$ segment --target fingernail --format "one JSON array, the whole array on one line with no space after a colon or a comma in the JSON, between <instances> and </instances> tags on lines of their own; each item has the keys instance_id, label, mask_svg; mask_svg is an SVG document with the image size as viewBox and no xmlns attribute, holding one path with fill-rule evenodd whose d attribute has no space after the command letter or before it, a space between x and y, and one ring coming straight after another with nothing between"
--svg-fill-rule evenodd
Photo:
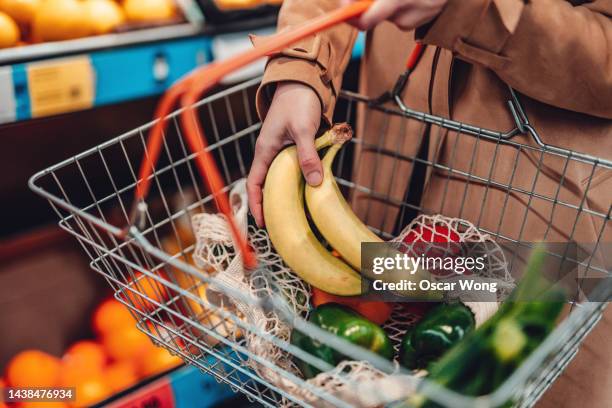
<instances>
[{"instance_id":1,"label":"fingernail","mask_svg":"<svg viewBox=\"0 0 612 408\"><path fill-rule=\"evenodd\" d=\"M322 177L320 172L318 171L312 171L306 175L306 179L309 185L313 185L314 186L319 185L322 181Z\"/></svg>"}]
</instances>

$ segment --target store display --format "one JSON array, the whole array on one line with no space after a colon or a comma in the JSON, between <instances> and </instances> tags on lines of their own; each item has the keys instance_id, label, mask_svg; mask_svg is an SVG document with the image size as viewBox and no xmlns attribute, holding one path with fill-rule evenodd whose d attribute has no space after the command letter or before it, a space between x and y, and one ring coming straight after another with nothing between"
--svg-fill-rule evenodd
<instances>
[{"instance_id":1,"label":"store display","mask_svg":"<svg viewBox=\"0 0 612 408\"><path fill-rule=\"evenodd\" d=\"M68 347L61 359L38 350L26 350L14 356L8 364L5 373L7 385L15 387L76 387L76 400L68 405L76 407L85 407L98 402L130 387L147 378L169 370L181 364L182 360L162 348L154 346L146 335L136 328L136 322L128 310L116 300L105 300L95 311L92 317L92 325L99 338L94 339L80 340Z\"/></svg>"},{"instance_id":2,"label":"store display","mask_svg":"<svg viewBox=\"0 0 612 408\"><path fill-rule=\"evenodd\" d=\"M134 30L147 27L174 24L182 20L181 14L173 0L126 0L119 2L112 0L0 0L0 48L7 48L15 46L20 39L22 45L68 40L116 32ZM21 31L22 35L16 30L18 25Z\"/></svg>"}]
</instances>

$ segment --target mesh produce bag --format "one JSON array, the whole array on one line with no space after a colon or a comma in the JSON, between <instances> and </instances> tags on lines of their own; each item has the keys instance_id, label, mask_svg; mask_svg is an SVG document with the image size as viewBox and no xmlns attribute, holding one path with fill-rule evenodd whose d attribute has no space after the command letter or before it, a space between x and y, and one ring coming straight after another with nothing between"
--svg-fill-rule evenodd
<instances>
[{"instance_id":1,"label":"mesh produce bag","mask_svg":"<svg viewBox=\"0 0 612 408\"><path fill-rule=\"evenodd\" d=\"M274 251L266 231L248 225L247 216L246 180L242 179L235 183L230 193L230 199L237 223L248 238L249 243L256 253L258 268L249 272L243 266L241 254L236 251L229 226L224 216L220 214L196 214L192 219L196 240L193 258L196 266L211 273L217 281L257 298L264 299L271 296L281 296L289 306L291 312L306 319L309 311L310 297L310 287L286 266L279 255ZM321 373L306 382L355 406L374 406L388 403L404 397L411 392L414 381L399 373L399 366L396 361L397 373L386 374L363 361L343 361L335 369ZM508 274L505 258L502 251L492 239L464 220L436 216L418 216L394 241L403 245L407 253L414 255L423 248L447 253L455 248L449 245L442 239L430 239L442 231L447 234L447 241L474 242L486 243L489 252L486 278L499 280L508 287L512 287L512 279ZM238 299L229 299L215 283L208 285L207 294L208 300L218 305L234 308L237 316L244 320L251 329L245 332L245 345L249 352L301 378L301 374L292 360L292 355L280 348L260 333L264 333L284 341L290 341L291 326L276 313L257 308ZM312 405L325 406L325 402L307 388L299 385L282 375L278 369L271 368L251 358L246 363L263 378L296 397ZM420 317L407 311L398 303L394 308L390 318L383 326L397 350L404 334ZM496 310L496 299L492 299L488 308L481 305L479 309L488 311L480 316L476 313L477 325ZM417 242L426 242L426 246L405 244L406 241ZM442 279L452 279L452 276L438 276Z\"/></svg>"}]
</instances>

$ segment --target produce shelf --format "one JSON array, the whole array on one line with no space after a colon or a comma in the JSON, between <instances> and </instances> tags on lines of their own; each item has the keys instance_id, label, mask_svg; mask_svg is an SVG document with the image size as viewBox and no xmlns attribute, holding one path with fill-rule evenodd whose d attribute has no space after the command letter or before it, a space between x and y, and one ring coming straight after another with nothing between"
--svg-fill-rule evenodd
<instances>
[{"instance_id":1,"label":"produce shelf","mask_svg":"<svg viewBox=\"0 0 612 408\"><path fill-rule=\"evenodd\" d=\"M180 25L86 38L56 43L40 44L5 50L0 53L0 123L8 123L80 110L159 94L180 77L197 66L210 61L209 38L197 28L189 24Z\"/></svg>"},{"instance_id":2,"label":"produce shelf","mask_svg":"<svg viewBox=\"0 0 612 408\"><path fill-rule=\"evenodd\" d=\"M50 42L4 49L0 49L0 66L20 62L28 62L40 59L46 59L65 56L71 54L88 52L107 48L128 46L155 41L176 39L200 34L202 30L196 26L188 23L143 29L119 33L95 36L57 42Z\"/></svg>"},{"instance_id":3,"label":"produce shelf","mask_svg":"<svg viewBox=\"0 0 612 408\"><path fill-rule=\"evenodd\" d=\"M184 24L66 41L59 43L46 43L0 50L0 124L16 122L97 107L161 94L175 81L188 72L215 59L228 57L233 52L225 52L221 56L214 50L216 44L224 44L224 48L232 48L236 52L250 46L246 33L269 33L273 31L275 16L241 22L199 28L191 24ZM265 64L261 63L244 73L249 77L260 75ZM354 59L362 55L364 39L360 36L353 53Z\"/></svg>"}]
</instances>

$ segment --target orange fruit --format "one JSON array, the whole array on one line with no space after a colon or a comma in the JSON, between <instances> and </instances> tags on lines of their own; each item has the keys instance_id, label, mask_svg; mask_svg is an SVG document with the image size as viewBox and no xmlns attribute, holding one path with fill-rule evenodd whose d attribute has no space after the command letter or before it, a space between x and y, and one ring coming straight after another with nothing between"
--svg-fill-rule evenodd
<instances>
[{"instance_id":1,"label":"orange fruit","mask_svg":"<svg viewBox=\"0 0 612 408\"><path fill-rule=\"evenodd\" d=\"M38 41L57 41L84 37L92 34L91 29L86 19L83 18L86 12L83 2L76 0L44 0L35 12L32 27L33 37Z\"/></svg>"},{"instance_id":2,"label":"orange fruit","mask_svg":"<svg viewBox=\"0 0 612 408\"><path fill-rule=\"evenodd\" d=\"M127 327L135 326L136 322L129 310L123 305L115 299L110 299L103 302L95 311L93 317L93 325L94 329L99 335L104 336L102 335Z\"/></svg>"},{"instance_id":3,"label":"orange fruit","mask_svg":"<svg viewBox=\"0 0 612 408\"><path fill-rule=\"evenodd\" d=\"M172 19L175 15L175 6L173 0L124 0L123 6L127 20L135 22L146 22Z\"/></svg>"},{"instance_id":4,"label":"orange fruit","mask_svg":"<svg viewBox=\"0 0 612 408\"><path fill-rule=\"evenodd\" d=\"M90 25L92 33L96 35L109 33L125 22L125 17L122 9L114 0L87 0L83 3L86 9L86 15Z\"/></svg>"},{"instance_id":5,"label":"orange fruit","mask_svg":"<svg viewBox=\"0 0 612 408\"><path fill-rule=\"evenodd\" d=\"M104 334L102 341L108 355L114 360L128 360L138 358L142 353L146 352L147 348L151 346L151 343L148 337L134 326L128 326L112 332Z\"/></svg>"},{"instance_id":6,"label":"orange fruit","mask_svg":"<svg viewBox=\"0 0 612 408\"><path fill-rule=\"evenodd\" d=\"M82 378L79 382L75 384L75 390L76 400L69 405L77 407L86 407L98 402L112 395L112 391L105 382L102 373Z\"/></svg>"},{"instance_id":7,"label":"orange fruit","mask_svg":"<svg viewBox=\"0 0 612 408\"><path fill-rule=\"evenodd\" d=\"M182 364L182 360L165 349L151 345L146 352L142 354L138 360L138 365L139 373L144 377L146 377L161 373Z\"/></svg>"},{"instance_id":8,"label":"orange fruit","mask_svg":"<svg viewBox=\"0 0 612 408\"><path fill-rule=\"evenodd\" d=\"M0 0L0 10L1 10L15 20L18 24L30 24L38 7L40 7L42 0Z\"/></svg>"},{"instance_id":9,"label":"orange fruit","mask_svg":"<svg viewBox=\"0 0 612 408\"><path fill-rule=\"evenodd\" d=\"M58 385L61 366L60 360L53 356L38 350L27 350L19 353L12 358L7 365L6 374L6 379L9 384L14 387L52 387Z\"/></svg>"},{"instance_id":10,"label":"orange fruit","mask_svg":"<svg viewBox=\"0 0 612 408\"><path fill-rule=\"evenodd\" d=\"M69 366L75 367L82 373L100 372L106 364L107 357L104 349L101 344L93 341L86 340L77 342L74 344L67 350L62 359L62 364L63 368Z\"/></svg>"},{"instance_id":11,"label":"orange fruit","mask_svg":"<svg viewBox=\"0 0 612 408\"><path fill-rule=\"evenodd\" d=\"M148 299L150 299L162 305L169 297L166 288L160 283L153 278L143 274L138 274L133 281L128 284L135 292L133 292L128 289L125 290L125 294L132 305L142 311L151 311L159 307Z\"/></svg>"},{"instance_id":12,"label":"orange fruit","mask_svg":"<svg viewBox=\"0 0 612 408\"><path fill-rule=\"evenodd\" d=\"M75 387L84 377L94 375L97 373L95 371L91 371L83 373L82 369L78 365L62 364L61 371L59 377L59 386L64 387Z\"/></svg>"},{"instance_id":13,"label":"orange fruit","mask_svg":"<svg viewBox=\"0 0 612 408\"><path fill-rule=\"evenodd\" d=\"M128 361L118 361L108 366L103 373L104 380L107 386L114 392L119 392L135 384L139 380L136 369L133 363Z\"/></svg>"},{"instance_id":14,"label":"orange fruit","mask_svg":"<svg viewBox=\"0 0 612 408\"><path fill-rule=\"evenodd\" d=\"M64 402L23 402L18 405L19 407L20 408L69 408L70 406L68 403Z\"/></svg>"},{"instance_id":15,"label":"orange fruit","mask_svg":"<svg viewBox=\"0 0 612 408\"><path fill-rule=\"evenodd\" d=\"M0 48L6 48L15 46L18 42L20 37L20 32L18 27L14 20L6 14L0 11Z\"/></svg>"}]
</instances>

